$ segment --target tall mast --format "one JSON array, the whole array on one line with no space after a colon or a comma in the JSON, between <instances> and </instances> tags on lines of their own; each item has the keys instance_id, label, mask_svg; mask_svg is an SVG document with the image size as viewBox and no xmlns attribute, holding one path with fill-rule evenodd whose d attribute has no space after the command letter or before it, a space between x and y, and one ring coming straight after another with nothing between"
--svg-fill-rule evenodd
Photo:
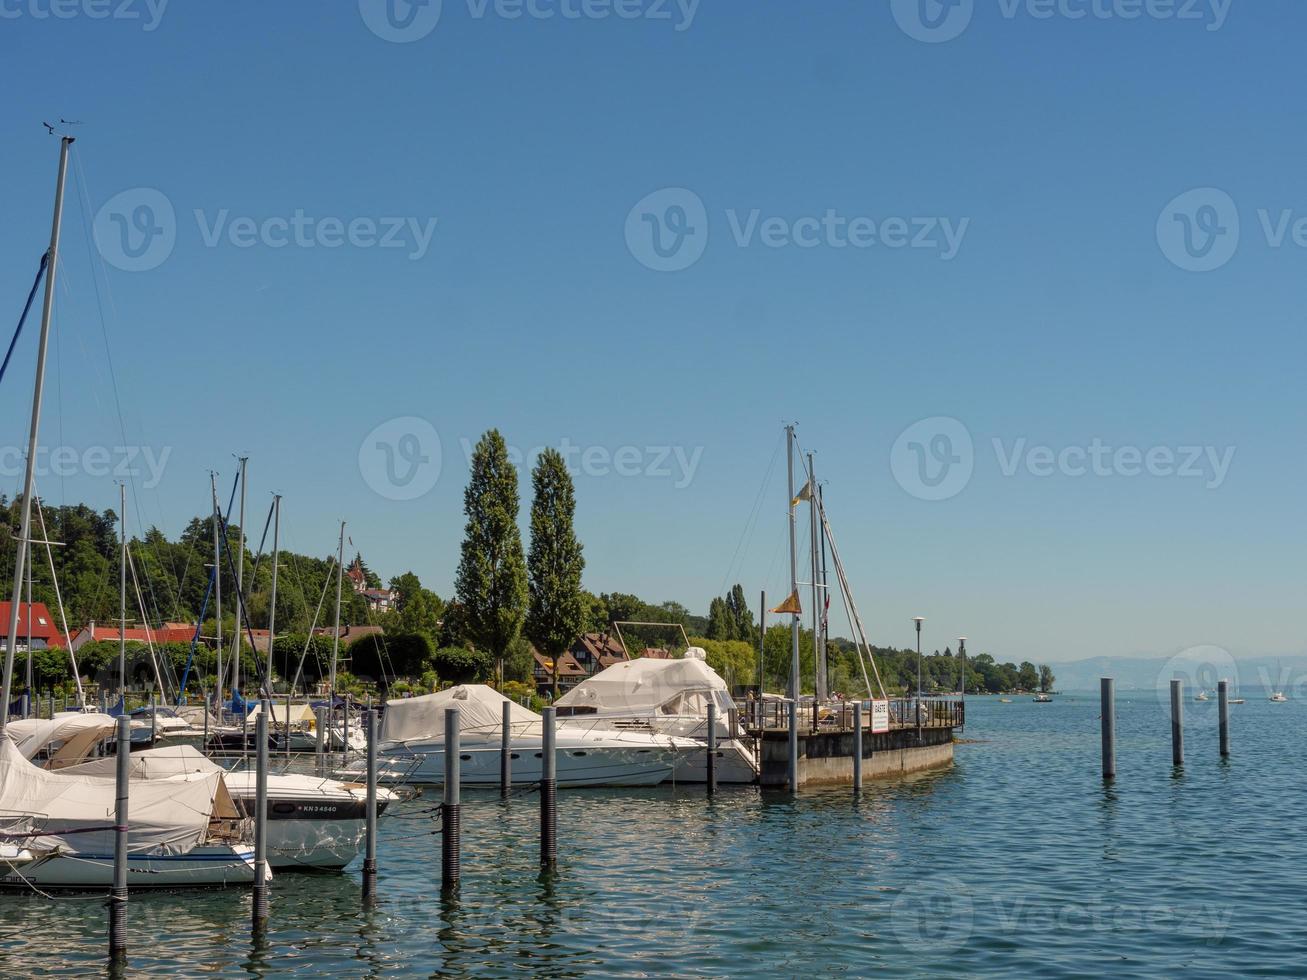
<instances>
[{"instance_id":1,"label":"tall mast","mask_svg":"<svg viewBox=\"0 0 1307 980\"><path fill-rule=\"evenodd\" d=\"M30 717L31 711L33 676L33 648L32 618L33 584L31 542L27 542L27 628L26 659L24 709L24 717Z\"/></svg>"},{"instance_id":2,"label":"tall mast","mask_svg":"<svg viewBox=\"0 0 1307 980\"><path fill-rule=\"evenodd\" d=\"M814 658L814 688L817 700L822 701L826 699L826 686L821 653L820 638L820 606L819 555L816 488L814 465L814 452L806 453L810 519L812 627Z\"/></svg>"},{"instance_id":3,"label":"tall mast","mask_svg":"<svg viewBox=\"0 0 1307 980\"><path fill-rule=\"evenodd\" d=\"M240 481L240 490L238 548L236 559L236 580L237 600L235 606L235 622L232 663L232 692L233 702L240 688L242 611L244 599L243 586L243 576L245 552L245 518L247 457L239 457ZM242 715L245 708L242 703Z\"/></svg>"},{"instance_id":4,"label":"tall mast","mask_svg":"<svg viewBox=\"0 0 1307 980\"><path fill-rule=\"evenodd\" d=\"M269 631L266 681L268 698L272 697L273 647L275 639L275 628L276 624L275 615L277 594L279 551L279 525L281 496L274 493L274 517L273 534L271 594L269 612ZM287 721L289 727L289 715Z\"/></svg>"},{"instance_id":5,"label":"tall mast","mask_svg":"<svg viewBox=\"0 0 1307 980\"><path fill-rule=\"evenodd\" d=\"M216 472L210 471L213 508L213 533L215 584L215 612L216 634L215 640L216 658L216 705L219 721L221 721L224 677L222 658L223 647L222 636L222 604L221 581L220 522L219 504L216 489Z\"/></svg>"},{"instance_id":6,"label":"tall mast","mask_svg":"<svg viewBox=\"0 0 1307 980\"><path fill-rule=\"evenodd\" d=\"M818 658L823 691L827 697L830 693L827 645L829 628L828 615L830 604L830 595L827 564L826 539L824 532L824 498L820 487L817 487L814 498L817 509L818 531L821 548L820 566L821 602L820 629L818 639Z\"/></svg>"},{"instance_id":7,"label":"tall mast","mask_svg":"<svg viewBox=\"0 0 1307 980\"><path fill-rule=\"evenodd\" d=\"M34 475L49 337L53 305L67 163L70 145L75 141L72 137L63 136L61 142L52 227L46 272L43 305L24 480L19 537L16 552L12 599L5 652L3 679L0 683L0 735L4 732L8 718L23 576L28 544L31 538L31 511L34 486Z\"/></svg>"},{"instance_id":8,"label":"tall mast","mask_svg":"<svg viewBox=\"0 0 1307 980\"><path fill-rule=\"evenodd\" d=\"M335 607L335 623L330 670L330 710L334 713L334 700L336 693L337 666L340 630L340 619L342 595L343 569L343 546L346 523L341 521L337 561L337 585Z\"/></svg>"},{"instance_id":9,"label":"tall mast","mask_svg":"<svg viewBox=\"0 0 1307 980\"><path fill-rule=\"evenodd\" d=\"M125 483L120 483L120 623L119 661L118 666L120 696L122 700L122 712L126 714L126 652L125 645L126 615L127 534L125 516Z\"/></svg>"},{"instance_id":10,"label":"tall mast","mask_svg":"<svg viewBox=\"0 0 1307 980\"><path fill-rule=\"evenodd\" d=\"M794 467L793 463L794 435L794 425L786 425L787 445L787 473L789 504L789 545L791 597L798 598L796 523L796 506L794 494ZM789 695L791 699L797 700L801 692L799 643L800 617L798 613L791 613L791 664L789 688Z\"/></svg>"}]
</instances>

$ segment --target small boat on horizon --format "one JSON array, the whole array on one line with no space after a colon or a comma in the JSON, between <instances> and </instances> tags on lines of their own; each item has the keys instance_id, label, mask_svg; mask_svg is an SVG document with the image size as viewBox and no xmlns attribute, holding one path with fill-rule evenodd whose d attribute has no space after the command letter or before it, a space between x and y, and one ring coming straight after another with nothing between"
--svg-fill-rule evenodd
<instances>
[{"instance_id":1,"label":"small boat on horizon","mask_svg":"<svg viewBox=\"0 0 1307 980\"><path fill-rule=\"evenodd\" d=\"M1052 703L1053 699L1050 694L1041 693L1034 696L1033 701L1036 703Z\"/></svg>"},{"instance_id":2,"label":"small boat on horizon","mask_svg":"<svg viewBox=\"0 0 1307 980\"><path fill-rule=\"evenodd\" d=\"M1198 702L1205 702L1211 700L1206 690L1201 690L1194 696L1194 700Z\"/></svg>"},{"instance_id":3,"label":"small boat on horizon","mask_svg":"<svg viewBox=\"0 0 1307 980\"><path fill-rule=\"evenodd\" d=\"M1280 703L1287 702L1288 700L1287 696L1281 691L1275 691L1269 696L1268 700L1271 702Z\"/></svg>"}]
</instances>

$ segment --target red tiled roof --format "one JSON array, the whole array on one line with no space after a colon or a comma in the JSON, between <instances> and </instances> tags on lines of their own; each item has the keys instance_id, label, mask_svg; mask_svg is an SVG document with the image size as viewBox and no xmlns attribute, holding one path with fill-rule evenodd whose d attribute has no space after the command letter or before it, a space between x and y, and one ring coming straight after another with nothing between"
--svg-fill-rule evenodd
<instances>
[{"instance_id":1,"label":"red tiled roof","mask_svg":"<svg viewBox=\"0 0 1307 980\"><path fill-rule=\"evenodd\" d=\"M49 646L62 648L66 645L63 635L46 605L40 602L31 604L31 635L34 639L41 638ZM28 603L19 603L18 636L20 641L25 643L28 632L29 609ZM10 617L12 613L12 602L0 602L0 632L7 631ZM5 637L0 637L0 643L4 643Z\"/></svg>"},{"instance_id":2,"label":"red tiled roof","mask_svg":"<svg viewBox=\"0 0 1307 980\"><path fill-rule=\"evenodd\" d=\"M151 642L156 644L178 642L188 643L193 639L195 631L194 626L172 627L130 627L120 633L127 641ZM90 632L87 641L119 640L120 636L119 626L99 626L93 624L82 632Z\"/></svg>"}]
</instances>

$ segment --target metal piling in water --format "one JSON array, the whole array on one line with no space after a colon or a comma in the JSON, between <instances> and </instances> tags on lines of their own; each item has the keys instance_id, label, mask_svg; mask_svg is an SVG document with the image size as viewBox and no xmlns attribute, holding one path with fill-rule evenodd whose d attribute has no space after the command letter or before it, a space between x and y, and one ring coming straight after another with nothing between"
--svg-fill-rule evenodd
<instances>
[{"instance_id":1,"label":"metal piling in water","mask_svg":"<svg viewBox=\"0 0 1307 980\"><path fill-rule=\"evenodd\" d=\"M1102 761L1102 775L1105 780L1113 780L1116 774L1115 729L1114 690L1114 678L1102 678L1100 682Z\"/></svg>"},{"instance_id":2,"label":"metal piling in water","mask_svg":"<svg viewBox=\"0 0 1307 980\"><path fill-rule=\"evenodd\" d=\"M710 797L715 794L717 786L716 771L717 741L716 718L716 705L710 701L707 707L707 725L708 731L706 755L706 773L707 793Z\"/></svg>"},{"instance_id":3,"label":"metal piling in water","mask_svg":"<svg viewBox=\"0 0 1307 980\"><path fill-rule=\"evenodd\" d=\"M316 719L315 732L316 736L315 753L317 775L323 776L325 772L325 755L327 727L327 708L318 706L315 710Z\"/></svg>"},{"instance_id":4,"label":"metal piling in water","mask_svg":"<svg viewBox=\"0 0 1307 980\"><path fill-rule=\"evenodd\" d=\"M500 777L501 799L508 799L510 795L512 779L511 770L511 702L506 699L502 704L502 718L500 762Z\"/></svg>"},{"instance_id":5,"label":"metal piling in water","mask_svg":"<svg viewBox=\"0 0 1307 980\"><path fill-rule=\"evenodd\" d=\"M853 790L855 795L859 794L863 787L863 740L862 717L862 704L859 700L852 705L853 743Z\"/></svg>"},{"instance_id":6,"label":"metal piling in water","mask_svg":"<svg viewBox=\"0 0 1307 980\"><path fill-rule=\"evenodd\" d=\"M789 701L788 708L789 713L788 764L788 779L790 792L797 793L798 789L798 705L797 696Z\"/></svg>"},{"instance_id":7,"label":"metal piling in water","mask_svg":"<svg viewBox=\"0 0 1307 980\"><path fill-rule=\"evenodd\" d=\"M117 720L117 733L115 832L113 884L109 900L109 954L111 961L122 962L126 960L126 912L128 897L127 881L130 756L130 718L125 712Z\"/></svg>"},{"instance_id":8,"label":"metal piling in water","mask_svg":"<svg viewBox=\"0 0 1307 980\"><path fill-rule=\"evenodd\" d=\"M370 709L367 713L366 723L367 739L366 841L363 868L363 897L366 904L376 897L377 873L377 711Z\"/></svg>"},{"instance_id":9,"label":"metal piling in water","mask_svg":"<svg viewBox=\"0 0 1307 980\"><path fill-rule=\"evenodd\" d=\"M1225 758L1230 756L1229 720L1229 680L1220 680L1218 684L1219 739L1220 751L1220 757Z\"/></svg>"},{"instance_id":10,"label":"metal piling in water","mask_svg":"<svg viewBox=\"0 0 1307 980\"><path fill-rule=\"evenodd\" d=\"M542 741L540 797L540 853L542 870L551 871L556 867L557 859L556 749L555 716L556 708L547 707L542 710Z\"/></svg>"},{"instance_id":11,"label":"metal piling in water","mask_svg":"<svg viewBox=\"0 0 1307 980\"><path fill-rule=\"evenodd\" d=\"M461 815L460 782L461 776L459 710L453 706L445 709L445 766L442 811L442 890L451 891L458 887L460 876L460 849Z\"/></svg>"},{"instance_id":12,"label":"metal piling in water","mask_svg":"<svg viewBox=\"0 0 1307 980\"><path fill-rule=\"evenodd\" d=\"M1171 679L1170 684L1171 730L1173 766L1182 768L1184 764L1183 699L1183 687L1181 679Z\"/></svg>"},{"instance_id":13,"label":"metal piling in water","mask_svg":"<svg viewBox=\"0 0 1307 980\"><path fill-rule=\"evenodd\" d=\"M252 924L255 933L259 934L266 928L269 916L267 845L268 773L268 718L271 702L264 698L256 724L257 751L256 756L255 839L255 878L253 895Z\"/></svg>"}]
</instances>

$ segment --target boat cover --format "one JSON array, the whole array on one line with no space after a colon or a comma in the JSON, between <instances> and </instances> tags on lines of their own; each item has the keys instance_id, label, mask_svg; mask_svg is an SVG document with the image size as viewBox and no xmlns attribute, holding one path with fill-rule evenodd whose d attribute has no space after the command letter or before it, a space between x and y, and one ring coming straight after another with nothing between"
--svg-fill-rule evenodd
<instances>
[{"instance_id":1,"label":"boat cover","mask_svg":"<svg viewBox=\"0 0 1307 980\"><path fill-rule=\"evenodd\" d=\"M510 701L510 723L515 731L520 732L520 726L539 725L540 716L485 685L469 684L457 686L434 694L387 701L380 736L383 741L400 742L416 739L443 740L445 711L449 706L459 709L459 732L498 732L502 724L502 703Z\"/></svg>"},{"instance_id":2,"label":"boat cover","mask_svg":"<svg viewBox=\"0 0 1307 980\"><path fill-rule=\"evenodd\" d=\"M733 706L724 680L703 660L696 656L680 659L641 658L612 665L579 684L555 702L559 708L591 708L599 712L637 715L657 713L671 715L706 715L708 700L714 700L723 716Z\"/></svg>"}]
</instances>

